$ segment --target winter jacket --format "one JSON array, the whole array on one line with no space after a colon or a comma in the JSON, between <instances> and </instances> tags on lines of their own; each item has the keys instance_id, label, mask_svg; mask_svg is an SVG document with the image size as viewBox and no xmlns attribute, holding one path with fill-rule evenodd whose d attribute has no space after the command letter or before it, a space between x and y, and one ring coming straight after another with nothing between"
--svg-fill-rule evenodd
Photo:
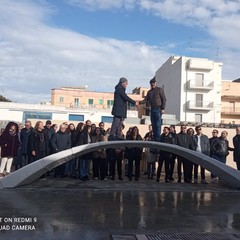
<instances>
[{"instance_id":1,"label":"winter jacket","mask_svg":"<svg viewBox=\"0 0 240 240\"><path fill-rule=\"evenodd\" d=\"M112 115L115 117L124 118L126 118L127 114L127 102L128 102L134 105L136 104L135 101L128 97L126 93L125 94L126 89L123 87L121 83L118 83L115 88L114 97L114 103L112 111Z\"/></svg>"},{"instance_id":2,"label":"winter jacket","mask_svg":"<svg viewBox=\"0 0 240 240\"><path fill-rule=\"evenodd\" d=\"M82 131L79 137L78 145L90 144L88 143L88 139L89 137L92 144L92 138L91 134L87 133L89 132L83 131ZM81 155L80 158L81 159L91 159L92 157L92 153L86 153L88 154Z\"/></svg>"},{"instance_id":3,"label":"winter jacket","mask_svg":"<svg viewBox=\"0 0 240 240\"><path fill-rule=\"evenodd\" d=\"M18 132L18 126L17 124L13 122L9 122L6 127L4 131L0 137L1 155L2 158L7 157L13 157L17 156L18 151L20 143L19 141ZM12 125L15 125L16 127L16 132L13 134L10 133L9 130Z\"/></svg>"},{"instance_id":4,"label":"winter jacket","mask_svg":"<svg viewBox=\"0 0 240 240\"><path fill-rule=\"evenodd\" d=\"M170 144L176 144L176 140L177 139L173 138L172 134L169 133L168 135L162 134L160 137L160 142ZM168 158L172 157L172 153L164 151L160 151L160 158L163 157L168 157Z\"/></svg>"},{"instance_id":5,"label":"winter jacket","mask_svg":"<svg viewBox=\"0 0 240 240\"><path fill-rule=\"evenodd\" d=\"M234 162L240 162L240 135L236 135L233 137L234 153Z\"/></svg>"},{"instance_id":6,"label":"winter jacket","mask_svg":"<svg viewBox=\"0 0 240 240\"><path fill-rule=\"evenodd\" d=\"M141 160L142 156L142 153L143 149L138 147L134 147L130 148L126 148L125 151L127 159L136 160ZM139 135L138 134L135 140L136 141L142 141L142 137ZM131 136L127 139L130 140L134 140Z\"/></svg>"},{"instance_id":7,"label":"winter jacket","mask_svg":"<svg viewBox=\"0 0 240 240\"><path fill-rule=\"evenodd\" d=\"M65 132L64 133L59 131L60 132L55 133L53 136L51 141L52 149L54 153L69 149L71 148L71 137L69 133Z\"/></svg>"},{"instance_id":8,"label":"winter jacket","mask_svg":"<svg viewBox=\"0 0 240 240\"><path fill-rule=\"evenodd\" d=\"M195 149L193 145L193 140L191 136L190 137L187 133L183 133L181 132L177 134L176 137L176 144L182 147L187 148L192 150L196 150Z\"/></svg>"},{"instance_id":9,"label":"winter jacket","mask_svg":"<svg viewBox=\"0 0 240 240\"><path fill-rule=\"evenodd\" d=\"M206 135L202 134L200 138L201 152L202 153L208 156L210 156L210 143L208 137ZM193 137L194 150L197 150L198 144L198 137L199 136L195 135Z\"/></svg>"},{"instance_id":10,"label":"winter jacket","mask_svg":"<svg viewBox=\"0 0 240 240\"><path fill-rule=\"evenodd\" d=\"M149 90L146 97L145 98L141 103L148 103L146 104L150 105L151 109L158 109L164 110L166 106L166 97L164 91L161 87L156 87L154 88Z\"/></svg>"},{"instance_id":11,"label":"winter jacket","mask_svg":"<svg viewBox=\"0 0 240 240\"><path fill-rule=\"evenodd\" d=\"M107 157L106 154L106 150L104 149L99 149L99 150L92 152L92 158L100 158L105 159ZM93 136L92 138L92 142L94 143L99 142L106 141L106 138L102 135L98 136Z\"/></svg>"},{"instance_id":12,"label":"winter jacket","mask_svg":"<svg viewBox=\"0 0 240 240\"><path fill-rule=\"evenodd\" d=\"M40 132L34 129L30 135L30 150L32 154L32 151L35 151L36 156L33 156L33 160L35 161L41 158L41 157L45 157L45 156L49 155L49 141L48 134L43 131Z\"/></svg>"},{"instance_id":13,"label":"winter jacket","mask_svg":"<svg viewBox=\"0 0 240 240\"><path fill-rule=\"evenodd\" d=\"M209 138L210 146L210 154L211 158L213 155L214 149L212 148L213 142L217 139L219 138L217 137L211 137L213 138Z\"/></svg>"},{"instance_id":14,"label":"winter jacket","mask_svg":"<svg viewBox=\"0 0 240 240\"><path fill-rule=\"evenodd\" d=\"M221 137L218 138L212 143L213 155L220 157L227 157L229 154L229 150L231 151L234 149L229 147L229 143L228 140L224 139Z\"/></svg>"},{"instance_id":15,"label":"winter jacket","mask_svg":"<svg viewBox=\"0 0 240 240\"><path fill-rule=\"evenodd\" d=\"M23 128L21 131L20 135L21 145L22 154L31 154L30 149L30 143L29 138L33 129L34 128L30 128L28 132L26 128Z\"/></svg>"}]
</instances>

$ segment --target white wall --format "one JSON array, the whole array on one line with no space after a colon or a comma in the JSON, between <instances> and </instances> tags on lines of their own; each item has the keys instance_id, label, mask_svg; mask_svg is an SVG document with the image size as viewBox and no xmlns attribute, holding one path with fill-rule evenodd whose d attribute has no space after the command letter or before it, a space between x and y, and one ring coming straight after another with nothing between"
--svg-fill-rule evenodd
<instances>
[{"instance_id":1,"label":"white wall","mask_svg":"<svg viewBox=\"0 0 240 240\"><path fill-rule=\"evenodd\" d=\"M170 57L157 71L156 73L156 77L157 85L161 87L164 86L164 89L167 101L166 104L166 113L169 114L174 114L176 115L176 119L180 120L180 96L181 92L180 89L181 83L180 79L181 73L181 61L175 61L177 60L172 58L174 57ZM171 63L174 62L174 64Z\"/></svg>"},{"instance_id":2,"label":"white wall","mask_svg":"<svg viewBox=\"0 0 240 240\"><path fill-rule=\"evenodd\" d=\"M222 64L211 61L207 59L202 59L183 57L171 57L157 70L156 75L157 82L159 86L164 85L164 89L166 94L167 99L167 103L166 112L170 114L175 114L177 119L180 121L195 122L195 114L202 114L202 122L208 122L221 123L221 90ZM196 73L204 73L204 79L208 81L214 81L214 85L213 89L209 90L201 90L191 89L191 90L187 88L187 82L190 80L194 80ZM212 110L190 110L185 107L188 101L196 101L196 94L203 94L203 102L214 102ZM186 64L190 58L192 66L194 66L194 69L186 67ZM205 67L207 69L200 69ZM199 69L195 69L198 67L199 65Z\"/></svg>"}]
</instances>

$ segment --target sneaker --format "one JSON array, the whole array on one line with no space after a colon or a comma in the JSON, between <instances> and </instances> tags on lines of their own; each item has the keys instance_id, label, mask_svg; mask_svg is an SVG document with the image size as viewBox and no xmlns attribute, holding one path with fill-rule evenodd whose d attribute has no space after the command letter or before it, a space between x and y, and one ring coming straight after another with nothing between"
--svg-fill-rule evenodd
<instances>
[{"instance_id":1,"label":"sneaker","mask_svg":"<svg viewBox=\"0 0 240 240\"><path fill-rule=\"evenodd\" d=\"M169 183L169 180L167 179L165 179L165 183Z\"/></svg>"},{"instance_id":2,"label":"sneaker","mask_svg":"<svg viewBox=\"0 0 240 240\"><path fill-rule=\"evenodd\" d=\"M115 177L113 176L112 175L111 180L115 180Z\"/></svg>"},{"instance_id":3,"label":"sneaker","mask_svg":"<svg viewBox=\"0 0 240 240\"><path fill-rule=\"evenodd\" d=\"M205 179L202 179L201 182L203 184L207 184L207 183Z\"/></svg>"},{"instance_id":4,"label":"sneaker","mask_svg":"<svg viewBox=\"0 0 240 240\"><path fill-rule=\"evenodd\" d=\"M0 173L0 178L4 178L2 177L6 176L2 173Z\"/></svg>"},{"instance_id":5,"label":"sneaker","mask_svg":"<svg viewBox=\"0 0 240 240\"><path fill-rule=\"evenodd\" d=\"M179 180L176 182L181 183L181 179L177 179Z\"/></svg>"},{"instance_id":6,"label":"sneaker","mask_svg":"<svg viewBox=\"0 0 240 240\"><path fill-rule=\"evenodd\" d=\"M122 176L119 176L118 180L119 178L119 180L123 180Z\"/></svg>"},{"instance_id":7,"label":"sneaker","mask_svg":"<svg viewBox=\"0 0 240 240\"><path fill-rule=\"evenodd\" d=\"M169 177L169 181L172 181L173 183L174 179L172 176L170 179Z\"/></svg>"},{"instance_id":8,"label":"sneaker","mask_svg":"<svg viewBox=\"0 0 240 240\"><path fill-rule=\"evenodd\" d=\"M98 180L98 177L95 177L94 180Z\"/></svg>"},{"instance_id":9,"label":"sneaker","mask_svg":"<svg viewBox=\"0 0 240 240\"><path fill-rule=\"evenodd\" d=\"M103 179L104 181L108 180L106 177Z\"/></svg>"},{"instance_id":10,"label":"sneaker","mask_svg":"<svg viewBox=\"0 0 240 240\"><path fill-rule=\"evenodd\" d=\"M198 179L196 178L194 178L194 183L198 183Z\"/></svg>"}]
</instances>

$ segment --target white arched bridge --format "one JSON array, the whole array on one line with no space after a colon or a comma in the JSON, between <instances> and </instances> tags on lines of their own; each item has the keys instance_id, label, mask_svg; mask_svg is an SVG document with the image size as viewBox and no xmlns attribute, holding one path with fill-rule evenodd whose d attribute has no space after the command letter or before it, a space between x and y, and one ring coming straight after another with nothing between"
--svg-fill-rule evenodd
<instances>
[{"instance_id":1,"label":"white arched bridge","mask_svg":"<svg viewBox=\"0 0 240 240\"><path fill-rule=\"evenodd\" d=\"M240 171L232 168L218 161L203 154L184 148L180 147L176 145L161 143L152 141L134 141L122 140L124 141L119 141L101 142L88 144L75 147L46 157L30 164L8 175L0 180L0 188L14 188L25 185L29 184L41 177L43 174L72 159L93 151L100 149L113 148L131 147L154 148L160 150L169 152L192 161L193 163L198 164L209 171L220 177L224 183L231 187L240 189Z\"/></svg>"}]
</instances>

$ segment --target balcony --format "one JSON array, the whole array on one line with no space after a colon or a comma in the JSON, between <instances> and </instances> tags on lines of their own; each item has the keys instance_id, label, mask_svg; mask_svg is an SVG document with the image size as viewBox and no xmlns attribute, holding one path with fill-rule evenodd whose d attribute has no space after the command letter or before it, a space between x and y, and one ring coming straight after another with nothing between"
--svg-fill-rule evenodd
<instances>
[{"instance_id":1,"label":"balcony","mask_svg":"<svg viewBox=\"0 0 240 240\"><path fill-rule=\"evenodd\" d=\"M234 107L223 107L221 111L222 114L225 115L240 116L240 108L238 107L232 108Z\"/></svg>"},{"instance_id":2,"label":"balcony","mask_svg":"<svg viewBox=\"0 0 240 240\"><path fill-rule=\"evenodd\" d=\"M187 82L187 88L190 90L199 90L208 91L213 89L214 87L214 82L212 81L202 80L204 81L199 81L192 79Z\"/></svg>"},{"instance_id":3,"label":"balcony","mask_svg":"<svg viewBox=\"0 0 240 240\"><path fill-rule=\"evenodd\" d=\"M187 104L186 105L188 110L196 110L205 111L209 111L213 109L213 104L215 103L211 102L193 101L187 101Z\"/></svg>"},{"instance_id":4,"label":"balcony","mask_svg":"<svg viewBox=\"0 0 240 240\"><path fill-rule=\"evenodd\" d=\"M201 59L189 59L186 64L186 67L189 69L194 69L198 70L209 71L214 69L214 62L212 61Z\"/></svg>"}]
</instances>

